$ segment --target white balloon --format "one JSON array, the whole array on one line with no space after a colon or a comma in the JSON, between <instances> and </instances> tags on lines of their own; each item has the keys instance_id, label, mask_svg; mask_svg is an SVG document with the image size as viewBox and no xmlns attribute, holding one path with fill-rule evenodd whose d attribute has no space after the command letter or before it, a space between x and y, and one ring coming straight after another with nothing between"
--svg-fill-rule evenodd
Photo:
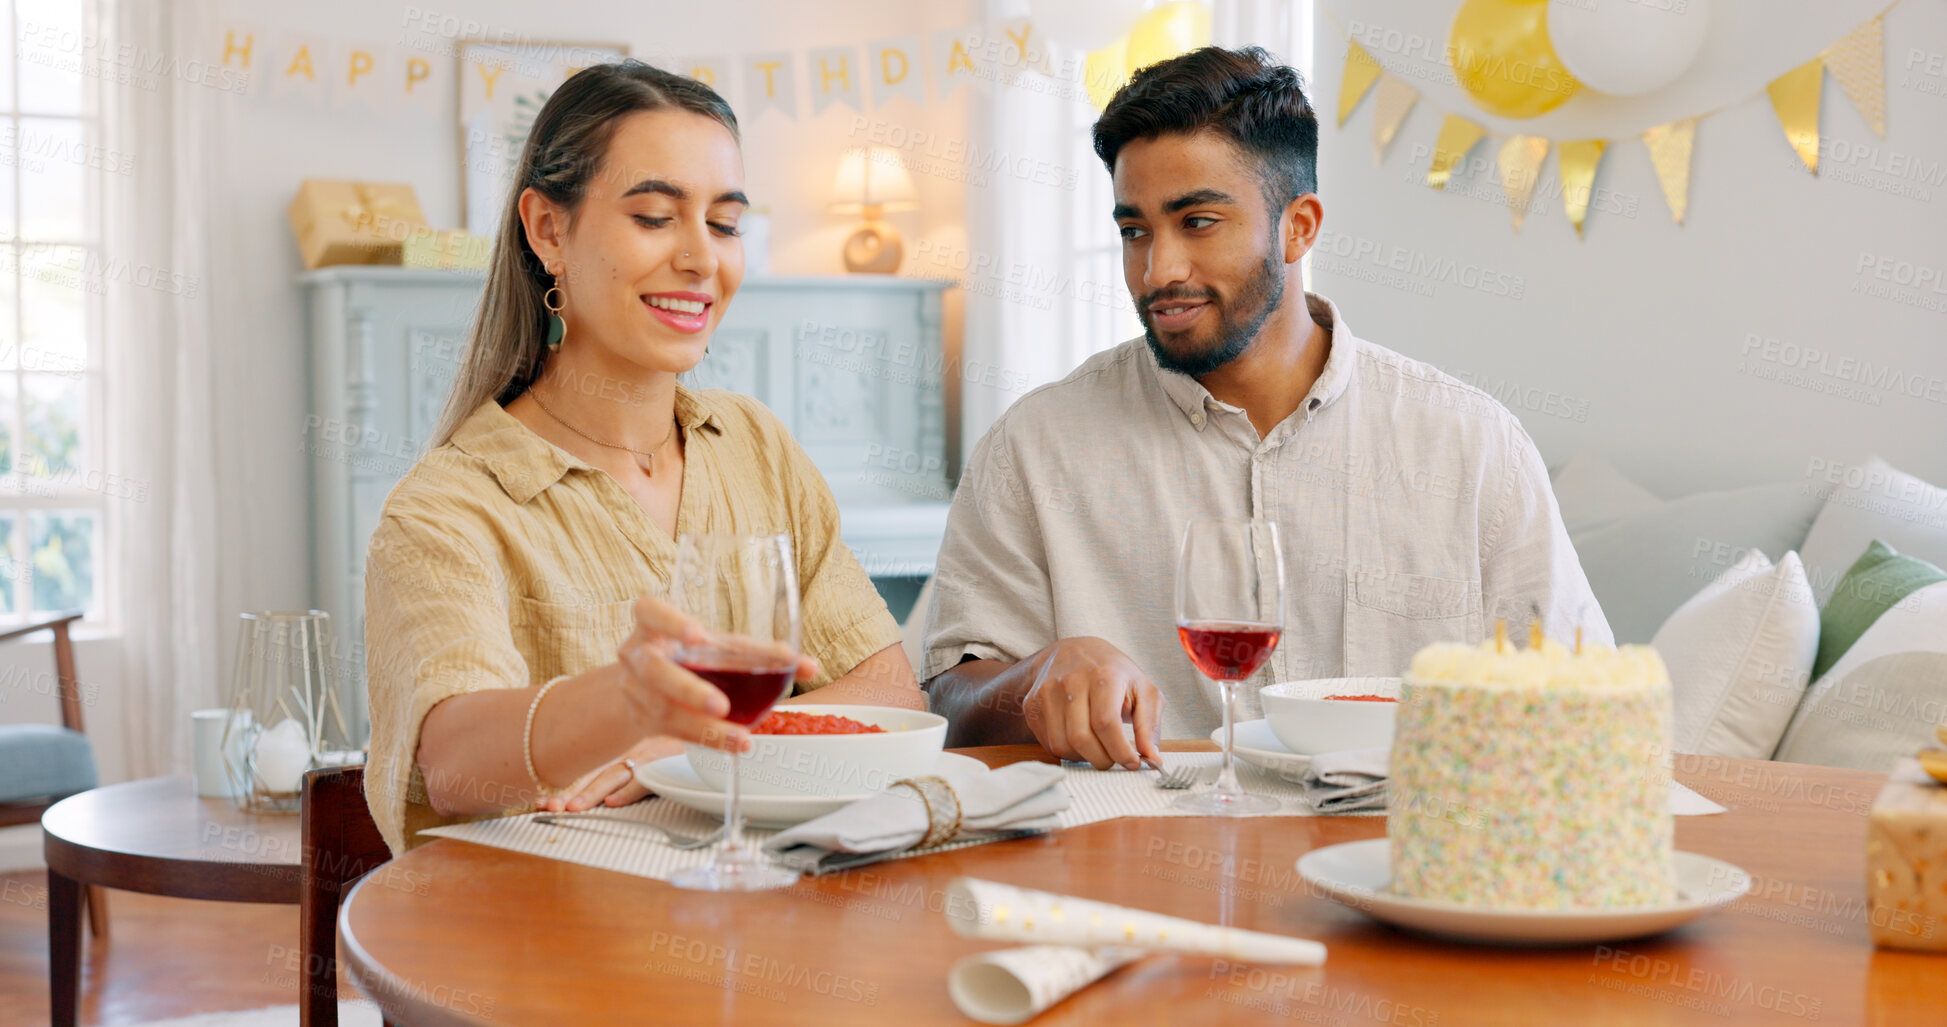
<instances>
[{"instance_id":1,"label":"white balloon","mask_svg":"<svg viewBox=\"0 0 1947 1027\"><path fill-rule=\"evenodd\" d=\"M1709 18L1709 0L1549 0L1547 27L1551 44L1567 70L1587 88L1620 97L1648 94L1673 82L1693 63L1705 39Z\"/></svg>"},{"instance_id":2,"label":"white balloon","mask_svg":"<svg viewBox=\"0 0 1947 1027\"><path fill-rule=\"evenodd\" d=\"M1086 52L1100 49L1126 34L1146 7L1145 0L1032 0L1030 21L1036 35L1071 49Z\"/></svg>"}]
</instances>

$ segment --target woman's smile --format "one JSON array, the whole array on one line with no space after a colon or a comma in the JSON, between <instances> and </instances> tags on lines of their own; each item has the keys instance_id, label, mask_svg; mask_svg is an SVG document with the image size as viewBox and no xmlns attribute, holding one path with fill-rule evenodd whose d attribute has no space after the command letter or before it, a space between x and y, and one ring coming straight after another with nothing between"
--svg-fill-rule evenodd
<instances>
[{"instance_id":1,"label":"woman's smile","mask_svg":"<svg viewBox=\"0 0 1947 1027\"><path fill-rule=\"evenodd\" d=\"M714 301L708 294L694 292L674 291L646 294L641 297L644 304L651 314L663 323L681 332L693 333L702 331L708 325L710 309Z\"/></svg>"}]
</instances>

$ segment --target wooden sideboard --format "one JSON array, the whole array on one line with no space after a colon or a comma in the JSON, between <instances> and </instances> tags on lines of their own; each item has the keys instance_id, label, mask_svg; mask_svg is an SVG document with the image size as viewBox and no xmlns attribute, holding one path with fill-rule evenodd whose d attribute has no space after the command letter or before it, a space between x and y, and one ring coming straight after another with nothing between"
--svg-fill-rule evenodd
<instances>
[{"instance_id":1,"label":"wooden sideboard","mask_svg":"<svg viewBox=\"0 0 1947 1027\"><path fill-rule=\"evenodd\" d=\"M696 388L720 387L757 397L778 414L820 468L840 505L843 536L901 616L921 580L932 573L949 502L941 294L951 283L889 276L756 276L745 281L712 339L706 359L685 380ZM480 273L347 265L306 272L297 278L308 299L312 389L302 437L313 466L313 577L316 606L333 614L359 722L363 725L362 599L366 547L388 492L424 450L464 354L467 331L485 280Z\"/></svg>"}]
</instances>

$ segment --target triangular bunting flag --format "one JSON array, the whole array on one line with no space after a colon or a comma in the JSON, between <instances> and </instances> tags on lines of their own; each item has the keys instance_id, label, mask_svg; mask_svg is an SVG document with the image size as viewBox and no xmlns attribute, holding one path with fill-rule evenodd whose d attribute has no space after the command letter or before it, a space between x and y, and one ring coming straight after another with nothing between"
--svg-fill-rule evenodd
<instances>
[{"instance_id":1,"label":"triangular bunting flag","mask_svg":"<svg viewBox=\"0 0 1947 1027\"><path fill-rule=\"evenodd\" d=\"M1593 180L1606 148L1606 140L1597 139L1561 142L1558 148L1558 160L1562 182L1565 210L1579 237L1583 235L1583 227L1592 194Z\"/></svg>"},{"instance_id":2,"label":"triangular bunting flag","mask_svg":"<svg viewBox=\"0 0 1947 1027\"><path fill-rule=\"evenodd\" d=\"M1375 166L1382 162L1384 152L1394 137L1419 95L1413 87L1392 76L1387 75L1380 78L1376 96L1372 127Z\"/></svg>"},{"instance_id":3,"label":"triangular bunting flag","mask_svg":"<svg viewBox=\"0 0 1947 1027\"><path fill-rule=\"evenodd\" d=\"M1514 136L1501 147L1498 164L1501 182L1506 194L1514 230L1518 232L1525 218L1548 148L1548 139L1536 136Z\"/></svg>"},{"instance_id":4,"label":"triangular bunting flag","mask_svg":"<svg viewBox=\"0 0 1947 1027\"><path fill-rule=\"evenodd\" d=\"M1883 30L1881 18L1877 16L1835 43L1822 54L1826 66L1843 88L1877 136L1885 137L1885 84Z\"/></svg>"},{"instance_id":5,"label":"triangular bunting flag","mask_svg":"<svg viewBox=\"0 0 1947 1027\"><path fill-rule=\"evenodd\" d=\"M1693 117L1650 128L1643 133L1642 138L1649 152L1654 168L1674 221L1679 225L1683 223L1687 209L1687 192L1695 133L1698 119Z\"/></svg>"},{"instance_id":6,"label":"triangular bunting flag","mask_svg":"<svg viewBox=\"0 0 1947 1027\"><path fill-rule=\"evenodd\" d=\"M1355 41L1349 41L1339 98L1338 124L1342 126L1363 97L1382 73L1381 66Z\"/></svg>"},{"instance_id":7,"label":"triangular bunting flag","mask_svg":"<svg viewBox=\"0 0 1947 1027\"><path fill-rule=\"evenodd\" d=\"M1816 175L1818 168L1819 116L1823 66L1823 57L1815 57L1769 83L1767 91L1787 138L1807 168Z\"/></svg>"},{"instance_id":8,"label":"triangular bunting flag","mask_svg":"<svg viewBox=\"0 0 1947 1027\"><path fill-rule=\"evenodd\" d=\"M1428 186L1442 191L1450 178L1454 169L1486 132L1484 127L1458 115L1447 113L1436 141L1427 177Z\"/></svg>"}]
</instances>

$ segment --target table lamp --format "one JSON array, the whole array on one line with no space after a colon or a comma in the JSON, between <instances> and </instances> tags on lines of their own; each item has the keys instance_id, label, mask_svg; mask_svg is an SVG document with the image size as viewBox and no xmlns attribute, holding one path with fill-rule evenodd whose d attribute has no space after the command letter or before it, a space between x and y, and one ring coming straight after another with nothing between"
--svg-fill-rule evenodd
<instances>
[{"instance_id":1,"label":"table lamp","mask_svg":"<svg viewBox=\"0 0 1947 1027\"><path fill-rule=\"evenodd\" d=\"M912 181L897 152L887 147L853 147L847 150L835 175L833 192L839 199L830 206L832 213L861 216L865 223L847 238L841 251L846 269L852 272L891 274L896 271L903 256L903 244L897 231L882 219L886 212L917 210Z\"/></svg>"}]
</instances>

